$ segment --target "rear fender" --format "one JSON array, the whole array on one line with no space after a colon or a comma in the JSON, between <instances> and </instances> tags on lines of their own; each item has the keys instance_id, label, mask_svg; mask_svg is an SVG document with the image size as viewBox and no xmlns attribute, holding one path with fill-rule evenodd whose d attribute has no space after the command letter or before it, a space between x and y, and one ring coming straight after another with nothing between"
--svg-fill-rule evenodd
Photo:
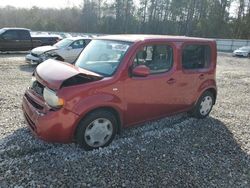
<instances>
[{"instance_id":1,"label":"rear fender","mask_svg":"<svg viewBox=\"0 0 250 188\"><path fill-rule=\"evenodd\" d=\"M215 99L214 104L215 104L217 96L217 89L215 80L211 79L209 80L207 80L202 83L198 89L196 98L194 106L195 106L199 99L205 91L210 90L214 95Z\"/></svg>"}]
</instances>

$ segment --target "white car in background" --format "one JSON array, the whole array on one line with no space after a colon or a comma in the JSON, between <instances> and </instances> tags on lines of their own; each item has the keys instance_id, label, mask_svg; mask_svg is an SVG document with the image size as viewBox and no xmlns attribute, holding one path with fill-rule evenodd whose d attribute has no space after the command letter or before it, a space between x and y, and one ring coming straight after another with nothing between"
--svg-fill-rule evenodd
<instances>
[{"instance_id":1,"label":"white car in background","mask_svg":"<svg viewBox=\"0 0 250 188\"><path fill-rule=\"evenodd\" d=\"M62 61L64 61L70 63L74 63L74 62L77 58L81 52L91 40L91 38L89 37L69 37L71 38L66 38L58 42L52 46L43 46L35 48L31 50L31 53L26 56L26 62L33 64L38 64L48 59L56 59Z\"/></svg>"},{"instance_id":2,"label":"white car in background","mask_svg":"<svg viewBox=\"0 0 250 188\"><path fill-rule=\"evenodd\" d=\"M237 56L250 57L250 46L246 46L242 47L238 49L233 52L233 56Z\"/></svg>"}]
</instances>

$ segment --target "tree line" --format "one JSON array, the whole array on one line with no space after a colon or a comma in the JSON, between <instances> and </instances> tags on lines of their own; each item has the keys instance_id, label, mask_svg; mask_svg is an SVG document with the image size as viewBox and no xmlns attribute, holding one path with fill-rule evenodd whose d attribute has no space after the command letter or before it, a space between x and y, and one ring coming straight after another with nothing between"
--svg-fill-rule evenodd
<instances>
[{"instance_id":1,"label":"tree line","mask_svg":"<svg viewBox=\"0 0 250 188\"><path fill-rule=\"evenodd\" d=\"M9 6L0 8L0 27L25 27L33 30L48 31L80 32L89 33L101 33L105 34L124 33L166 34L218 38L233 38L250 39L250 0L83 0L83 7L77 7L61 9L43 9L36 7L29 9L11 7Z\"/></svg>"}]
</instances>

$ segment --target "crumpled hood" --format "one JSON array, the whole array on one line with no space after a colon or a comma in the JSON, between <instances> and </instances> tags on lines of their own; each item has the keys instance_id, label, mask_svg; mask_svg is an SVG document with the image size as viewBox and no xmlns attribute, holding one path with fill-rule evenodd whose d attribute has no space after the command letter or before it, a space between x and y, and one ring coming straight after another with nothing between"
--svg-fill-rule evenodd
<instances>
[{"instance_id":1,"label":"crumpled hood","mask_svg":"<svg viewBox=\"0 0 250 188\"><path fill-rule=\"evenodd\" d=\"M102 79L104 77L103 76L87 70L79 68L73 65L64 62L56 61L58 60L49 59L38 65L35 71L35 75L37 80L44 85L52 89L56 90L60 89L63 85L65 82L65 86L75 85L76 84L85 83L93 81Z\"/></svg>"},{"instance_id":2,"label":"crumpled hood","mask_svg":"<svg viewBox=\"0 0 250 188\"><path fill-rule=\"evenodd\" d=\"M31 52L35 54L40 55L44 53L45 52L58 49L57 47L53 46L43 46L35 48L31 51Z\"/></svg>"}]
</instances>

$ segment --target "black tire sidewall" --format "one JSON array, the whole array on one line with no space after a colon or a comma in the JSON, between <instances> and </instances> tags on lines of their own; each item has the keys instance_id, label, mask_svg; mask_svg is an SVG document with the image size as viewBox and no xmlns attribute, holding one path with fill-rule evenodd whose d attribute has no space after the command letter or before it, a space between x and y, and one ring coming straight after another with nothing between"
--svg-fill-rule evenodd
<instances>
[{"instance_id":1,"label":"black tire sidewall","mask_svg":"<svg viewBox=\"0 0 250 188\"><path fill-rule=\"evenodd\" d=\"M97 149L101 147L105 147L109 145L113 140L117 132L117 120L113 113L103 110L98 110L89 114L81 120L76 130L76 141L78 145L86 150L90 150ZM112 123L113 131L112 135L108 142L104 145L99 147L93 147L87 144L84 138L84 134L88 125L96 119L98 119L99 118L103 118L107 119Z\"/></svg>"}]
</instances>

